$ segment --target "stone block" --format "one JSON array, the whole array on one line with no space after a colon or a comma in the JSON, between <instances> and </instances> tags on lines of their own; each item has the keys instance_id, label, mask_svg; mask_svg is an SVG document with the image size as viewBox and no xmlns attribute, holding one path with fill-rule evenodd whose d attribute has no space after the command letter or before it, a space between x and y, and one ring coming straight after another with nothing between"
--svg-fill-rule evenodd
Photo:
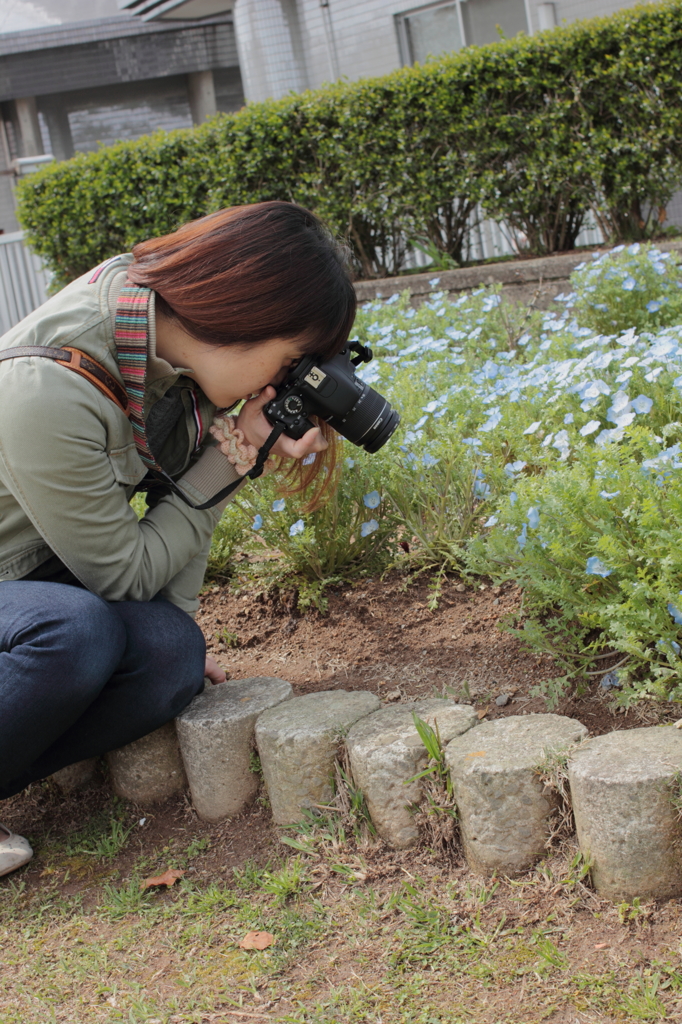
<instances>
[{"instance_id":1,"label":"stone block","mask_svg":"<svg viewBox=\"0 0 682 1024\"><path fill-rule=\"evenodd\" d=\"M54 773L51 777L65 795L86 788L95 782L97 778L99 760L96 756L65 767Z\"/></svg>"},{"instance_id":2,"label":"stone block","mask_svg":"<svg viewBox=\"0 0 682 1024\"><path fill-rule=\"evenodd\" d=\"M586 727L574 719L552 714L524 715L488 721L451 741L446 748L446 759L449 767L460 818L462 840L467 861L472 870L484 874L499 872L509 875L522 873L544 854L549 831L549 818L556 806L555 793L545 787L535 769L549 753L567 750L588 736Z\"/></svg>"},{"instance_id":3,"label":"stone block","mask_svg":"<svg viewBox=\"0 0 682 1024\"><path fill-rule=\"evenodd\" d=\"M140 805L147 805L157 803L181 792L186 788L187 782L178 743L174 722L169 722L151 733L123 747L109 752L107 758L112 787L117 795Z\"/></svg>"},{"instance_id":4,"label":"stone block","mask_svg":"<svg viewBox=\"0 0 682 1024\"><path fill-rule=\"evenodd\" d=\"M359 719L378 709L381 701L368 691L335 690L307 694L265 711L256 724L256 740L275 823L282 825L294 824L302 819L302 809L329 802L333 793L332 779L340 738Z\"/></svg>"},{"instance_id":5,"label":"stone block","mask_svg":"<svg viewBox=\"0 0 682 1024\"><path fill-rule=\"evenodd\" d=\"M199 816L206 821L215 822L241 812L255 796L260 782L258 775L253 772L250 764L256 719L263 711L290 699L293 691L289 683L278 678L254 677L209 686L195 698L176 720L179 741L194 806Z\"/></svg>"},{"instance_id":6,"label":"stone block","mask_svg":"<svg viewBox=\"0 0 682 1024\"><path fill-rule=\"evenodd\" d=\"M471 706L457 705L446 699L432 698L411 703L384 707L357 722L349 731L346 740L354 781L363 792L370 815L379 835L396 849L406 848L416 843L418 832L410 807L420 803L423 787L421 780L404 784L427 765L427 753L414 724L413 713L438 730L442 743L446 744L478 723L476 712Z\"/></svg>"},{"instance_id":7,"label":"stone block","mask_svg":"<svg viewBox=\"0 0 682 1024\"><path fill-rule=\"evenodd\" d=\"M663 899L682 895L682 833L679 820L680 798L679 774L682 770L682 732L671 726L619 731L593 738L575 753L569 765L569 781L580 849L591 862L591 876L597 892L613 900Z\"/></svg>"}]
</instances>

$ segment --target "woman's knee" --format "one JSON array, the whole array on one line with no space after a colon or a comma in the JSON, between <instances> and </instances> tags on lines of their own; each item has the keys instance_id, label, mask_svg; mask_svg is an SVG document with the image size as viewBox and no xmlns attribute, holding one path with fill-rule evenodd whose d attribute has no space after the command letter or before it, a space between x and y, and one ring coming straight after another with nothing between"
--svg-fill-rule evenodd
<instances>
[{"instance_id":1,"label":"woman's knee","mask_svg":"<svg viewBox=\"0 0 682 1024\"><path fill-rule=\"evenodd\" d=\"M144 603L126 602L113 606L125 624L127 635L126 665L127 671L134 670L144 676L145 688L158 690L159 700L168 701L170 717L179 712L203 686L206 646L202 631L188 614L164 599Z\"/></svg>"},{"instance_id":2,"label":"woman's knee","mask_svg":"<svg viewBox=\"0 0 682 1024\"><path fill-rule=\"evenodd\" d=\"M17 581L4 584L0 593L0 650L20 655L23 665L31 664L36 673L48 672L54 684L64 692L96 693L114 672L125 650L125 631L122 624L103 600L86 590L68 585L35 581Z\"/></svg>"}]
</instances>

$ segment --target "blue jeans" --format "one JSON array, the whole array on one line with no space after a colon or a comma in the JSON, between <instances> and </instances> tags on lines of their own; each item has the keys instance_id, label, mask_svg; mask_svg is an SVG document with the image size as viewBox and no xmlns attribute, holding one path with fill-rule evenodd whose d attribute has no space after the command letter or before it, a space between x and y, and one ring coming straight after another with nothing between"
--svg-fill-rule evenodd
<instances>
[{"instance_id":1,"label":"blue jeans","mask_svg":"<svg viewBox=\"0 0 682 1024\"><path fill-rule=\"evenodd\" d=\"M53 582L17 581L0 583L0 800L66 766L127 744L170 721L203 689L205 642L200 629L186 613L160 597L148 602L107 602L82 588Z\"/></svg>"}]
</instances>

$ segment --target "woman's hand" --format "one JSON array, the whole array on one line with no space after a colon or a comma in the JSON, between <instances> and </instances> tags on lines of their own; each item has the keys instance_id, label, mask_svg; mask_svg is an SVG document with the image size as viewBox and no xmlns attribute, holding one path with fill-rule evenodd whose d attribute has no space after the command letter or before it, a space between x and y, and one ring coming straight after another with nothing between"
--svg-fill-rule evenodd
<instances>
[{"instance_id":1,"label":"woman's hand","mask_svg":"<svg viewBox=\"0 0 682 1024\"><path fill-rule=\"evenodd\" d=\"M213 685L219 684L226 681L226 673L217 663L213 658L206 656L205 663L204 676L208 678Z\"/></svg>"},{"instance_id":2,"label":"woman's hand","mask_svg":"<svg viewBox=\"0 0 682 1024\"><path fill-rule=\"evenodd\" d=\"M276 396L276 389L269 384L255 397L247 401L239 412L236 425L244 434L246 442L252 445L259 450L272 432L272 426L263 413L264 406ZM271 450L272 454L286 458L301 459L312 453L321 452L329 446L318 427L310 429L300 440L295 440L282 433Z\"/></svg>"}]
</instances>

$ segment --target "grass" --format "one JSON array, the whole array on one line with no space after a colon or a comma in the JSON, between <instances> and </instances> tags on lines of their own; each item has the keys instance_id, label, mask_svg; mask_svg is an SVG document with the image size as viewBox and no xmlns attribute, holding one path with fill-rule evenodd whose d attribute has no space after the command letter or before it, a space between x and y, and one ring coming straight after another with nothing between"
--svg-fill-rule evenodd
<instances>
[{"instance_id":1,"label":"grass","mask_svg":"<svg viewBox=\"0 0 682 1024\"><path fill-rule=\"evenodd\" d=\"M556 854L519 880L473 878L460 863L443 863L425 847L395 855L366 830L356 836L339 814L309 820L285 833L294 850L275 835L266 853L226 871L221 864L232 845L221 826L184 828L182 840L166 836L137 850L131 834L116 855L88 856L89 869L75 883L63 837L51 835L38 852L34 869L0 881L0 1021L4 1024L115 1024L227 1024L231 1021L267 1020L288 1024L405 1024L537 1024L555 1019L595 1023L679 1020L682 1009L682 973L679 950L678 904L611 906L589 890L576 857ZM169 864L189 869L172 890L141 891L139 881ZM92 850L114 831L111 820L130 826L122 807L112 803L84 842ZM247 931L270 931L275 943L263 952L240 950L238 943ZM230 827L232 839L257 827L261 811L255 810Z\"/></svg>"}]
</instances>

